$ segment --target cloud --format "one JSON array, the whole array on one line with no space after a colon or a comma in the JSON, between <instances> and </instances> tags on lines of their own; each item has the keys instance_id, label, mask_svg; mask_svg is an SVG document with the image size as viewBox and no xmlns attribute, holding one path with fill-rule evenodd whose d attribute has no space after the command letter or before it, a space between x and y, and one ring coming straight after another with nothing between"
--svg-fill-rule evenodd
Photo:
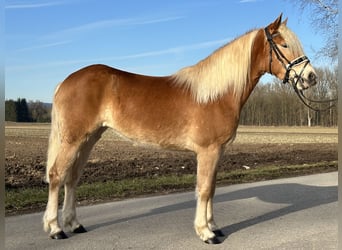
<instances>
[{"instance_id":1,"label":"cloud","mask_svg":"<svg viewBox=\"0 0 342 250\"><path fill-rule=\"evenodd\" d=\"M168 22L177 20L185 18L184 16L171 16L167 17L159 18L156 17L134 18L114 19L102 20L89 23L74 27L69 28L49 34L41 38L44 39L53 39L57 37L69 37L89 32L94 30L101 29L118 26L132 26L152 24L157 23Z\"/></svg>"},{"instance_id":2,"label":"cloud","mask_svg":"<svg viewBox=\"0 0 342 250\"><path fill-rule=\"evenodd\" d=\"M240 0L239 3L247 3L256 2L259 0Z\"/></svg>"},{"instance_id":3,"label":"cloud","mask_svg":"<svg viewBox=\"0 0 342 250\"><path fill-rule=\"evenodd\" d=\"M63 1L52 1L54 2L50 2L32 3L23 2L21 3L14 3L7 5L5 5L5 9L26 9L39 8L55 6L65 4L65 2Z\"/></svg>"},{"instance_id":4,"label":"cloud","mask_svg":"<svg viewBox=\"0 0 342 250\"><path fill-rule=\"evenodd\" d=\"M71 40L66 40L68 41L63 41L51 43L42 44L34 46L23 48L15 50L15 52L19 52L35 50L40 49L49 48L58 46L68 44L72 42Z\"/></svg>"},{"instance_id":5,"label":"cloud","mask_svg":"<svg viewBox=\"0 0 342 250\"><path fill-rule=\"evenodd\" d=\"M203 48L207 48L215 46L220 46L226 43L230 40L232 39L229 38L226 38L222 39L204 42L188 45L179 46L166 49L162 50L152 51L123 56L106 58L102 58L102 60L124 60L138 58L157 56L169 54L172 54L183 53L187 51L203 49Z\"/></svg>"},{"instance_id":6,"label":"cloud","mask_svg":"<svg viewBox=\"0 0 342 250\"><path fill-rule=\"evenodd\" d=\"M202 49L221 46L231 40L231 38L224 38L221 39L203 42L187 45L185 45L169 48L162 50L150 51L128 55L110 57L96 58L82 59L68 60L49 62L39 64L8 66L6 68L7 71L23 70L27 70L37 68L41 68L61 66L70 65L90 63L104 63L107 61L117 61L133 59L151 57L173 54L183 53L187 51L199 50Z\"/></svg>"}]
</instances>

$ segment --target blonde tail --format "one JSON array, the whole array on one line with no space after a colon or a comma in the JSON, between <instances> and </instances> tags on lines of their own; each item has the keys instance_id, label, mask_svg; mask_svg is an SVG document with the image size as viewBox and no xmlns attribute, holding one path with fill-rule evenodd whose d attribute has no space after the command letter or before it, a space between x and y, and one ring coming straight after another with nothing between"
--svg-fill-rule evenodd
<instances>
[{"instance_id":1,"label":"blonde tail","mask_svg":"<svg viewBox=\"0 0 342 250\"><path fill-rule=\"evenodd\" d=\"M51 130L49 138L48 152L47 157L46 176L45 180L48 184L49 182L49 172L51 168L55 163L61 144L60 136L59 125L58 117L56 109L55 104L52 105L51 116ZM55 94L56 94L59 88L59 84L56 89Z\"/></svg>"}]
</instances>

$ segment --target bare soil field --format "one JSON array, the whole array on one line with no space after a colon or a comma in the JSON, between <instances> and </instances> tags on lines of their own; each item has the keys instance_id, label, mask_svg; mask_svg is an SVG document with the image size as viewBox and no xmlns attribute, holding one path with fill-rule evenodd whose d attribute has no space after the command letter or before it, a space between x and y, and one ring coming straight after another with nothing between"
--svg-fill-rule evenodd
<instances>
[{"instance_id":1,"label":"bare soil field","mask_svg":"<svg viewBox=\"0 0 342 250\"><path fill-rule=\"evenodd\" d=\"M237 169L255 168L268 165L277 166L337 161L337 128L276 127L258 127L240 126L235 142L227 147L219 165L219 171L229 171ZM141 177L164 175L196 174L196 162L195 155L190 152L171 151L134 144L115 135L109 128L103 135L101 139L95 146L81 178L81 182L85 183ZM50 129L50 124L28 124L6 123L5 132L6 144L5 153L5 177L6 189L12 189L30 187L44 187L48 185L44 182L47 146Z\"/></svg>"}]
</instances>

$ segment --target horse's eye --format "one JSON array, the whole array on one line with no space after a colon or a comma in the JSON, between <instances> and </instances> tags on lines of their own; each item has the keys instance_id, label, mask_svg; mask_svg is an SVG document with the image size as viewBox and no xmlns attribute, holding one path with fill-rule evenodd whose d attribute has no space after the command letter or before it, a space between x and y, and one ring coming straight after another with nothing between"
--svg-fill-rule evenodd
<instances>
[{"instance_id":1,"label":"horse's eye","mask_svg":"<svg viewBox=\"0 0 342 250\"><path fill-rule=\"evenodd\" d=\"M284 48L288 48L288 45L285 43L280 45Z\"/></svg>"}]
</instances>

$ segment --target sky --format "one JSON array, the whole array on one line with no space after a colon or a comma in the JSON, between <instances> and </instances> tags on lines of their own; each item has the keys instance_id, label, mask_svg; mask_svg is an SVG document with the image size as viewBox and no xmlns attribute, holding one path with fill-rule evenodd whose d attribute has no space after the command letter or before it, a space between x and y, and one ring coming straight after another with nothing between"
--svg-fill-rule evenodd
<instances>
[{"instance_id":1,"label":"sky","mask_svg":"<svg viewBox=\"0 0 342 250\"><path fill-rule=\"evenodd\" d=\"M211 54L215 50L240 35L252 29L265 27L283 13L283 17L288 17L288 26L297 34L306 54L311 59L313 66L324 66L325 62L315 57L315 53L323 46L323 39L313 28L309 17L310 10L301 11L290 0L174 0L170 1L148 0L40 0L5 0L5 99L25 98L32 101L52 102L55 87L73 72L88 65L100 63L131 72L148 75L169 75L186 66L192 65ZM261 81L269 81L270 77L266 75Z\"/></svg>"}]
</instances>

